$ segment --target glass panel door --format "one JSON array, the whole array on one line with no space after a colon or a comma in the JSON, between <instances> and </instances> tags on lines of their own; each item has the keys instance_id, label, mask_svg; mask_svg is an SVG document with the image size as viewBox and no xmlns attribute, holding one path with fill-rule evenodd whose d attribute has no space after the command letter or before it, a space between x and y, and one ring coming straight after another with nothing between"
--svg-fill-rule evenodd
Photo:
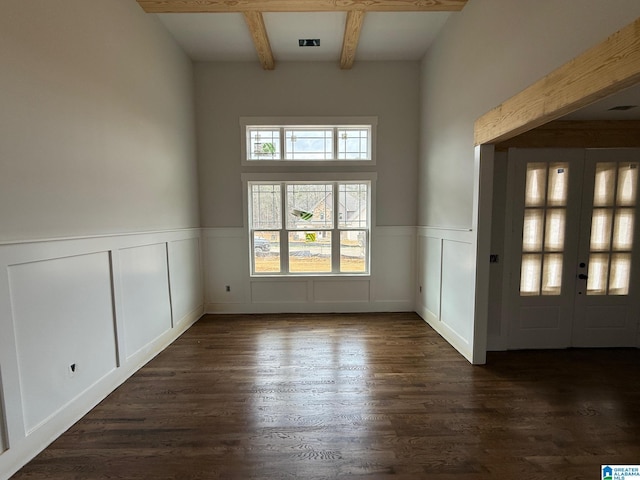
<instances>
[{"instance_id":1,"label":"glass panel door","mask_svg":"<svg viewBox=\"0 0 640 480\"><path fill-rule=\"evenodd\" d=\"M571 337L571 318L574 299L577 240L579 225L580 186L584 156L584 151L580 149L511 149L509 153L509 184L514 191L509 203L513 211L511 248L514 253L511 280L508 289L510 296L508 343L509 348L564 348L569 346Z\"/></svg>"},{"instance_id":2,"label":"glass panel door","mask_svg":"<svg viewBox=\"0 0 640 480\"><path fill-rule=\"evenodd\" d=\"M640 232L636 216L640 149L514 149L509 151L510 180L513 190L511 201L513 213L512 237L513 265L509 311L509 348L621 347L638 345L638 319L640 315L638 260L635 245Z\"/></svg>"},{"instance_id":3,"label":"glass panel door","mask_svg":"<svg viewBox=\"0 0 640 480\"><path fill-rule=\"evenodd\" d=\"M633 149L599 149L586 151L584 189L582 207L582 228L579 252L578 281L576 288L573 335L572 345L577 346L636 346L638 302L633 294L635 261L634 245L637 232L636 212L640 151Z\"/></svg>"}]
</instances>

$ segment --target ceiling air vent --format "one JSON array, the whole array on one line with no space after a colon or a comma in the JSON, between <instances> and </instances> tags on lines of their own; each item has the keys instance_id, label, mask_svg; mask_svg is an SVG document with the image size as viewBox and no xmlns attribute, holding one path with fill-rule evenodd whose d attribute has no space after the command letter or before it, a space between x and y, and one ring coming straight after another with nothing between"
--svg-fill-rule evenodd
<instances>
[{"instance_id":1,"label":"ceiling air vent","mask_svg":"<svg viewBox=\"0 0 640 480\"><path fill-rule=\"evenodd\" d=\"M299 47L319 47L320 45L320 39L299 39Z\"/></svg>"},{"instance_id":2,"label":"ceiling air vent","mask_svg":"<svg viewBox=\"0 0 640 480\"><path fill-rule=\"evenodd\" d=\"M620 106L615 106L609 109L609 111L624 111L632 109L637 107L637 105L618 105Z\"/></svg>"}]
</instances>

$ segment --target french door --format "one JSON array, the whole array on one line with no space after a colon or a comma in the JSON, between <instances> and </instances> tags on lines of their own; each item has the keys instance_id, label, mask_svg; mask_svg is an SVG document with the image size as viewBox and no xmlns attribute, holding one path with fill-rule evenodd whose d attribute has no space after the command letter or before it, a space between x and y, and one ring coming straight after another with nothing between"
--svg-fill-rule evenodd
<instances>
[{"instance_id":1,"label":"french door","mask_svg":"<svg viewBox=\"0 0 640 480\"><path fill-rule=\"evenodd\" d=\"M640 149L511 149L508 162L513 162L511 173L512 192L511 279L509 291L508 348L542 348L638 346L638 257L635 245L638 237L637 206L638 174L640 163Z\"/></svg>"}]
</instances>

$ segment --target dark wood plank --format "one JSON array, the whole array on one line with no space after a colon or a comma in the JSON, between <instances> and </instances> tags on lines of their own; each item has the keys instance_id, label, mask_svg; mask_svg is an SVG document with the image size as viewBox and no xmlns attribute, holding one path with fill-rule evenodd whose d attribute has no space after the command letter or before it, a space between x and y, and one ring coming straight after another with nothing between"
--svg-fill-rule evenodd
<instances>
[{"instance_id":1,"label":"dark wood plank","mask_svg":"<svg viewBox=\"0 0 640 480\"><path fill-rule=\"evenodd\" d=\"M13 477L17 479L376 479L485 479L600 478L600 464L640 463L640 350L583 350L489 353L487 366L472 367L415 314L206 316Z\"/></svg>"}]
</instances>

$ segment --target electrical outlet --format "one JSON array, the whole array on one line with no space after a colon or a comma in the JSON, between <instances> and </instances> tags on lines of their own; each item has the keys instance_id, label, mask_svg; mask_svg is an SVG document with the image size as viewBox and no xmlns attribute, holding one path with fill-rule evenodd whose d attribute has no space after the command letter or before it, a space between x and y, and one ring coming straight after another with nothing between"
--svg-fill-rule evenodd
<instances>
[{"instance_id":1,"label":"electrical outlet","mask_svg":"<svg viewBox=\"0 0 640 480\"><path fill-rule=\"evenodd\" d=\"M231 289L230 285L226 285L225 287L225 291L228 292L232 291L231 290Z\"/></svg>"}]
</instances>

